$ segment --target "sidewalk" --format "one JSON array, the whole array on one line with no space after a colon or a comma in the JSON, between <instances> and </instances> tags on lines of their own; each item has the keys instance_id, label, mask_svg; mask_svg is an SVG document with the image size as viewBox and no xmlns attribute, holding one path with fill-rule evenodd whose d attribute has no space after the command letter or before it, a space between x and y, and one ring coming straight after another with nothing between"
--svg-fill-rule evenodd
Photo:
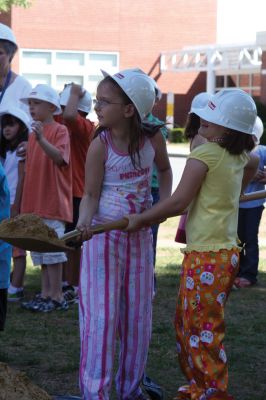
<instances>
[{"instance_id":1,"label":"sidewalk","mask_svg":"<svg viewBox=\"0 0 266 400\"><path fill-rule=\"evenodd\" d=\"M189 144L187 143L181 143L175 144L171 143L167 143L167 149L169 158L170 157L187 157L190 151L189 148Z\"/></svg>"}]
</instances>

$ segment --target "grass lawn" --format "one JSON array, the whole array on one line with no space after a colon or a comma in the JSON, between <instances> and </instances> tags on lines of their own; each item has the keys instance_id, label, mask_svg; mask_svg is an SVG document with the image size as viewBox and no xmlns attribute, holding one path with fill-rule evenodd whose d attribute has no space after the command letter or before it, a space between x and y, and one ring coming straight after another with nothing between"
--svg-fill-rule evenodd
<instances>
[{"instance_id":1,"label":"grass lawn","mask_svg":"<svg viewBox=\"0 0 266 400\"><path fill-rule=\"evenodd\" d=\"M26 373L30 379L51 394L67 394L78 395L79 334L78 329L78 306L73 304L67 312L55 312L48 314L34 314L21 309L18 304L9 304L6 331L0 335L0 360ZM249 289L233 291L227 305L226 315L227 327L227 334L225 344L229 358L230 384L230 392L234 395L236 400L264 400L266 391L266 365L264 356L266 345L266 315L265 310L266 288L266 248L261 248L261 255L259 284ZM173 242L178 218L172 218L160 226L157 259L157 283L158 289L154 304L153 336L150 348L147 370L150 376L164 387L166 400L173 398L179 385L185 382L179 369L176 355L173 322L180 267L182 258L179 250L179 246ZM31 267L29 259L27 272L26 285L27 297L40 290L40 269ZM266 239L266 212L261 225L261 237Z\"/></svg>"}]
</instances>

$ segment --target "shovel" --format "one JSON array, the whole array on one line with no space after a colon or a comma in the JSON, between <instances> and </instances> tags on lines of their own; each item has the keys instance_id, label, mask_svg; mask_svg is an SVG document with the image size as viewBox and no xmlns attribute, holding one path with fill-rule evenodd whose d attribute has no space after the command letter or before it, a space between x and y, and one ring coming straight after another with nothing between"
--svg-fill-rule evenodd
<instances>
[{"instance_id":1,"label":"shovel","mask_svg":"<svg viewBox=\"0 0 266 400\"><path fill-rule=\"evenodd\" d=\"M0 239L9 243L12 245L28 251L45 252L73 251L73 247L67 245L68 241L79 237L81 233L78 229L65 234L60 238L52 238L45 240L38 239L37 237L15 236L15 232L11 235L1 235L0 231ZM122 230L127 227L129 221L125 218L121 218L123 219L113 221L103 224L96 225L91 227L91 231L95 234L106 232L113 230Z\"/></svg>"}]
</instances>

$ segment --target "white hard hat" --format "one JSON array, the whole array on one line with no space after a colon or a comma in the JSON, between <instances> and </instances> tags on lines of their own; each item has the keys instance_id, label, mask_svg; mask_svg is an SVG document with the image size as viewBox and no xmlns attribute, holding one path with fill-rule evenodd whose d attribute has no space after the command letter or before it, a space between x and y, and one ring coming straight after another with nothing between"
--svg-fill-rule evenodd
<instances>
[{"instance_id":1,"label":"white hard hat","mask_svg":"<svg viewBox=\"0 0 266 400\"><path fill-rule=\"evenodd\" d=\"M92 105L92 100L91 96L89 92L85 90L85 91L84 95L80 98L78 105L78 110L88 113L91 111ZM71 84L67 84L64 89L60 94L60 102L61 106L66 106L70 96L71 86Z\"/></svg>"},{"instance_id":2,"label":"white hard hat","mask_svg":"<svg viewBox=\"0 0 266 400\"><path fill-rule=\"evenodd\" d=\"M152 82L150 77L136 68L137 69L129 69L121 71L113 75L111 75L106 72L101 70L104 77L110 76L120 87L125 93L133 103L137 110L141 120L142 120L151 112L155 102L155 93L154 86Z\"/></svg>"},{"instance_id":3,"label":"white hard hat","mask_svg":"<svg viewBox=\"0 0 266 400\"><path fill-rule=\"evenodd\" d=\"M31 123L29 115L20 108L10 105L9 107L0 110L0 115L1 119L4 115L11 115L17 118L24 123L24 124L28 129L30 132L31 128Z\"/></svg>"},{"instance_id":4,"label":"white hard hat","mask_svg":"<svg viewBox=\"0 0 266 400\"><path fill-rule=\"evenodd\" d=\"M191 106L189 113L194 113L194 110L199 109L206 107L206 106L211 99L212 97L212 95L206 92L201 92L194 97L192 101Z\"/></svg>"},{"instance_id":5,"label":"white hard hat","mask_svg":"<svg viewBox=\"0 0 266 400\"><path fill-rule=\"evenodd\" d=\"M256 138L256 144L260 144L259 143L264 131L264 126L262 120L257 115L253 129L253 134Z\"/></svg>"},{"instance_id":6,"label":"white hard hat","mask_svg":"<svg viewBox=\"0 0 266 400\"><path fill-rule=\"evenodd\" d=\"M155 91L155 99L156 101L160 101L162 97L162 93L156 81L151 76L146 74L142 69L138 68L134 68L133 70L137 72L143 73L146 76L150 79Z\"/></svg>"},{"instance_id":7,"label":"white hard hat","mask_svg":"<svg viewBox=\"0 0 266 400\"><path fill-rule=\"evenodd\" d=\"M240 89L223 89L212 96L206 107L202 109L196 109L194 112L201 118L209 122L248 134L253 134L253 129L255 121L257 115L257 111L255 103L250 95Z\"/></svg>"},{"instance_id":8,"label":"white hard hat","mask_svg":"<svg viewBox=\"0 0 266 400\"><path fill-rule=\"evenodd\" d=\"M17 46L17 42L15 36L13 32L7 25L0 23L0 40L6 40L10 42L11 42Z\"/></svg>"},{"instance_id":9,"label":"white hard hat","mask_svg":"<svg viewBox=\"0 0 266 400\"><path fill-rule=\"evenodd\" d=\"M62 110L61 111L60 100L59 96L57 93L53 88L45 84L39 84L34 87L26 98L22 98L19 100L26 104L28 104L29 99L33 99L45 101L50 103L57 107L53 114L56 115L61 114Z\"/></svg>"}]
</instances>

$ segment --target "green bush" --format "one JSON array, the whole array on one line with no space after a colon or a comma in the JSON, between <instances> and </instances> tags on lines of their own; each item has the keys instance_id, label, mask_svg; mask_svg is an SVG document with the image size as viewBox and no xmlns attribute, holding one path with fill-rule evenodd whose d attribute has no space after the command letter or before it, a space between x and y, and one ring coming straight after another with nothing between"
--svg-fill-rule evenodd
<instances>
[{"instance_id":1,"label":"green bush","mask_svg":"<svg viewBox=\"0 0 266 400\"><path fill-rule=\"evenodd\" d=\"M170 130L169 129L169 134L168 138L170 143L182 143L187 141L185 137L184 136L184 128L177 127L179 128L174 128Z\"/></svg>"},{"instance_id":2,"label":"green bush","mask_svg":"<svg viewBox=\"0 0 266 400\"><path fill-rule=\"evenodd\" d=\"M266 108L265 104L261 103L260 101L256 100L255 103L256 103L257 111L258 116L260 117L263 123L264 127L264 131L262 136L260 140L260 144L262 145L266 145Z\"/></svg>"}]
</instances>

